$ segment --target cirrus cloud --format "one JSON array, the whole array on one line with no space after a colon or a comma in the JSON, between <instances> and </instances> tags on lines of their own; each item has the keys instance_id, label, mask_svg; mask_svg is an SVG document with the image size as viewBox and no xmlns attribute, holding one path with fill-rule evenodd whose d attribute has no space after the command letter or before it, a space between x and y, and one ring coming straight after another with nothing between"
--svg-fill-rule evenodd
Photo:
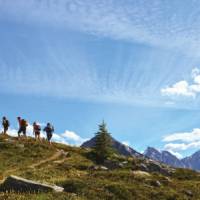
<instances>
[{"instance_id":1,"label":"cirrus cloud","mask_svg":"<svg viewBox=\"0 0 200 200\"><path fill-rule=\"evenodd\" d=\"M174 4L170 1L154 0L150 5L148 0L135 1L123 0L114 1L112 0L52 0L45 1L33 0L26 0L15 1L9 0L0 0L0 17L4 19L6 17L20 21L32 23L53 25L75 29L92 34L128 41L146 43L151 45L174 48L174 47L191 55L198 54L199 46L200 42L199 35L199 2L194 0L189 5L187 2L176 0ZM176 11L177 7L179 10L178 14Z\"/></svg>"}]
</instances>

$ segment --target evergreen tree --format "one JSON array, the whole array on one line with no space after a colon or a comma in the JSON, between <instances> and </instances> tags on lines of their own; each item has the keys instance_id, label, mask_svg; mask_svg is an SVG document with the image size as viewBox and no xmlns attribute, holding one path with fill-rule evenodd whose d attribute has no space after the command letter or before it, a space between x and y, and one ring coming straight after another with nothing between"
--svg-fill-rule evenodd
<instances>
[{"instance_id":1,"label":"evergreen tree","mask_svg":"<svg viewBox=\"0 0 200 200\"><path fill-rule=\"evenodd\" d=\"M112 150L112 140L110 134L107 129L106 126L105 122L103 120L102 124L99 125L99 130L96 134L95 140L96 138L94 149L96 157L97 162L99 163L103 163L105 160L110 154Z\"/></svg>"}]
</instances>

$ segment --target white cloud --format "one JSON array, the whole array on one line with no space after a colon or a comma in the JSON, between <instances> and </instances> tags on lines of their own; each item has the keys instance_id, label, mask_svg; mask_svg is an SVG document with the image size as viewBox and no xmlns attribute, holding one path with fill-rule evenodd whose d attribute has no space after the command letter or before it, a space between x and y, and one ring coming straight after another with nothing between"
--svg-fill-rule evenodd
<instances>
[{"instance_id":1,"label":"white cloud","mask_svg":"<svg viewBox=\"0 0 200 200\"><path fill-rule=\"evenodd\" d=\"M185 143L169 143L164 146L164 147L166 150L177 151L184 151L189 149L200 148L200 141L195 141L197 142Z\"/></svg>"},{"instance_id":2,"label":"white cloud","mask_svg":"<svg viewBox=\"0 0 200 200\"><path fill-rule=\"evenodd\" d=\"M76 132L66 130L63 134L60 135L67 140L71 141L72 142L76 145L80 145L81 144L87 140L89 139L85 138L87 139L81 137L75 133Z\"/></svg>"},{"instance_id":3,"label":"white cloud","mask_svg":"<svg viewBox=\"0 0 200 200\"><path fill-rule=\"evenodd\" d=\"M200 130L199 128L195 128L190 132L176 133L168 135L163 138L163 142L164 142L168 143L164 145L164 149L174 154L175 155L181 154L180 152L193 149L197 149L200 148Z\"/></svg>"},{"instance_id":4,"label":"white cloud","mask_svg":"<svg viewBox=\"0 0 200 200\"><path fill-rule=\"evenodd\" d=\"M164 142L182 141L183 142L191 142L200 141L200 129L198 128L193 129L191 132L176 133L165 136L163 139Z\"/></svg>"},{"instance_id":5,"label":"white cloud","mask_svg":"<svg viewBox=\"0 0 200 200\"><path fill-rule=\"evenodd\" d=\"M71 131L67 131L67 130L61 135L64 137L75 141L79 141L81 139L80 136L79 136L75 133Z\"/></svg>"},{"instance_id":6,"label":"white cloud","mask_svg":"<svg viewBox=\"0 0 200 200\"><path fill-rule=\"evenodd\" d=\"M195 98L200 91L200 70L198 68L194 68L192 71L191 75L192 79L193 82L191 84L188 82L184 80L180 81L176 83L171 86L167 86L167 87L161 89L161 94L164 96L180 96L191 97Z\"/></svg>"},{"instance_id":7,"label":"white cloud","mask_svg":"<svg viewBox=\"0 0 200 200\"><path fill-rule=\"evenodd\" d=\"M188 96L195 97L195 93L194 92L189 90L189 85L187 81L180 81L176 83L170 87L168 87L161 89L161 93L164 95L171 96L171 95L184 96Z\"/></svg>"}]
</instances>

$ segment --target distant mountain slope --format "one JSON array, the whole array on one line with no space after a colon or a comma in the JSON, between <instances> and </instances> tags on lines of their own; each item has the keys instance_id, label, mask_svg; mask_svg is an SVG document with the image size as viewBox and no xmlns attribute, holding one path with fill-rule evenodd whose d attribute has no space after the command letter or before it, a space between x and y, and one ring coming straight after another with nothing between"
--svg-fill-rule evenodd
<instances>
[{"instance_id":1,"label":"distant mountain slope","mask_svg":"<svg viewBox=\"0 0 200 200\"><path fill-rule=\"evenodd\" d=\"M144 153L145 156L151 159L162 162L168 165L175 167L184 167L184 163L175 156L169 152L167 151L161 151L161 152L154 148L150 147L148 147Z\"/></svg>"},{"instance_id":2,"label":"distant mountain slope","mask_svg":"<svg viewBox=\"0 0 200 200\"><path fill-rule=\"evenodd\" d=\"M176 167L185 168L189 168L195 170L200 170L200 151L195 152L195 153L188 157L181 159L179 159L175 156L169 152L167 151L161 151L161 152L154 148L150 147L149 147L145 150L144 155L147 157L153 160L155 160L171 166Z\"/></svg>"},{"instance_id":3,"label":"distant mountain slope","mask_svg":"<svg viewBox=\"0 0 200 200\"><path fill-rule=\"evenodd\" d=\"M200 170L200 151L198 151L196 152L190 156L185 158L181 160L183 163L185 168L190 168L196 170Z\"/></svg>"},{"instance_id":4,"label":"distant mountain slope","mask_svg":"<svg viewBox=\"0 0 200 200\"><path fill-rule=\"evenodd\" d=\"M112 137L113 146L115 150L116 150L121 154L127 156L132 156L141 157L146 156L146 157L156 161L158 161L171 166L173 167L184 168L189 168L195 170L200 170L200 151L198 151L192 155L188 157L181 159L179 159L174 155L167 151L159 151L156 149L152 147L148 147L145 151L144 154L141 154L132 148L121 143L113 138ZM95 144L95 137L93 137L93 138L85 142L81 145L81 147L90 148L94 146Z\"/></svg>"},{"instance_id":5,"label":"distant mountain slope","mask_svg":"<svg viewBox=\"0 0 200 200\"><path fill-rule=\"evenodd\" d=\"M130 147L121 143L113 138L112 139L113 148L119 152L121 154L127 156L134 156L139 157L142 156L140 157L144 156L138 152ZM93 138L85 142L80 146L82 147L89 148L94 147L95 143L96 137L93 137Z\"/></svg>"}]
</instances>

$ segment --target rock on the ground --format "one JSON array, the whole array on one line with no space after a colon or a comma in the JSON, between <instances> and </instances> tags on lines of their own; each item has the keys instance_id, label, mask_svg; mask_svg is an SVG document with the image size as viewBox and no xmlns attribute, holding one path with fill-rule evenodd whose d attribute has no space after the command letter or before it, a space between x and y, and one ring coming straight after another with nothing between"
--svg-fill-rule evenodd
<instances>
[{"instance_id":1,"label":"rock on the ground","mask_svg":"<svg viewBox=\"0 0 200 200\"><path fill-rule=\"evenodd\" d=\"M61 152L62 156L69 157L70 155L70 153L69 152L65 152L64 150L59 151Z\"/></svg>"},{"instance_id":2,"label":"rock on the ground","mask_svg":"<svg viewBox=\"0 0 200 200\"><path fill-rule=\"evenodd\" d=\"M186 195L192 197L193 195L192 191L188 190L187 190L185 191L184 191Z\"/></svg>"},{"instance_id":3,"label":"rock on the ground","mask_svg":"<svg viewBox=\"0 0 200 200\"><path fill-rule=\"evenodd\" d=\"M104 166L100 166L99 169L102 170L107 171L108 169L108 168Z\"/></svg>"},{"instance_id":4,"label":"rock on the ground","mask_svg":"<svg viewBox=\"0 0 200 200\"><path fill-rule=\"evenodd\" d=\"M152 180L150 184L153 186L158 187L162 186L161 185L160 181L157 180L157 181Z\"/></svg>"},{"instance_id":5,"label":"rock on the ground","mask_svg":"<svg viewBox=\"0 0 200 200\"><path fill-rule=\"evenodd\" d=\"M7 191L24 192L48 192L52 191L56 192L60 192L64 191L64 188L60 187L54 185L42 184L38 182L30 180L15 176L12 175L12 176L7 177L4 182L0 185L0 191Z\"/></svg>"},{"instance_id":6,"label":"rock on the ground","mask_svg":"<svg viewBox=\"0 0 200 200\"><path fill-rule=\"evenodd\" d=\"M16 147L20 148L24 148L24 144L16 144Z\"/></svg>"},{"instance_id":7,"label":"rock on the ground","mask_svg":"<svg viewBox=\"0 0 200 200\"><path fill-rule=\"evenodd\" d=\"M151 174L147 172L138 170L134 171L132 171L133 174L137 176L146 177L152 176L151 175Z\"/></svg>"},{"instance_id":8,"label":"rock on the ground","mask_svg":"<svg viewBox=\"0 0 200 200\"><path fill-rule=\"evenodd\" d=\"M148 172L149 171L147 165L146 165L142 163L141 163L139 167L139 168L141 171L145 171Z\"/></svg>"},{"instance_id":9,"label":"rock on the ground","mask_svg":"<svg viewBox=\"0 0 200 200\"><path fill-rule=\"evenodd\" d=\"M92 166L91 165L90 170L101 170L105 171L109 170L107 167L103 166Z\"/></svg>"},{"instance_id":10,"label":"rock on the ground","mask_svg":"<svg viewBox=\"0 0 200 200\"><path fill-rule=\"evenodd\" d=\"M11 138L7 138L3 140L7 142L10 143L14 143L15 141Z\"/></svg>"}]
</instances>

